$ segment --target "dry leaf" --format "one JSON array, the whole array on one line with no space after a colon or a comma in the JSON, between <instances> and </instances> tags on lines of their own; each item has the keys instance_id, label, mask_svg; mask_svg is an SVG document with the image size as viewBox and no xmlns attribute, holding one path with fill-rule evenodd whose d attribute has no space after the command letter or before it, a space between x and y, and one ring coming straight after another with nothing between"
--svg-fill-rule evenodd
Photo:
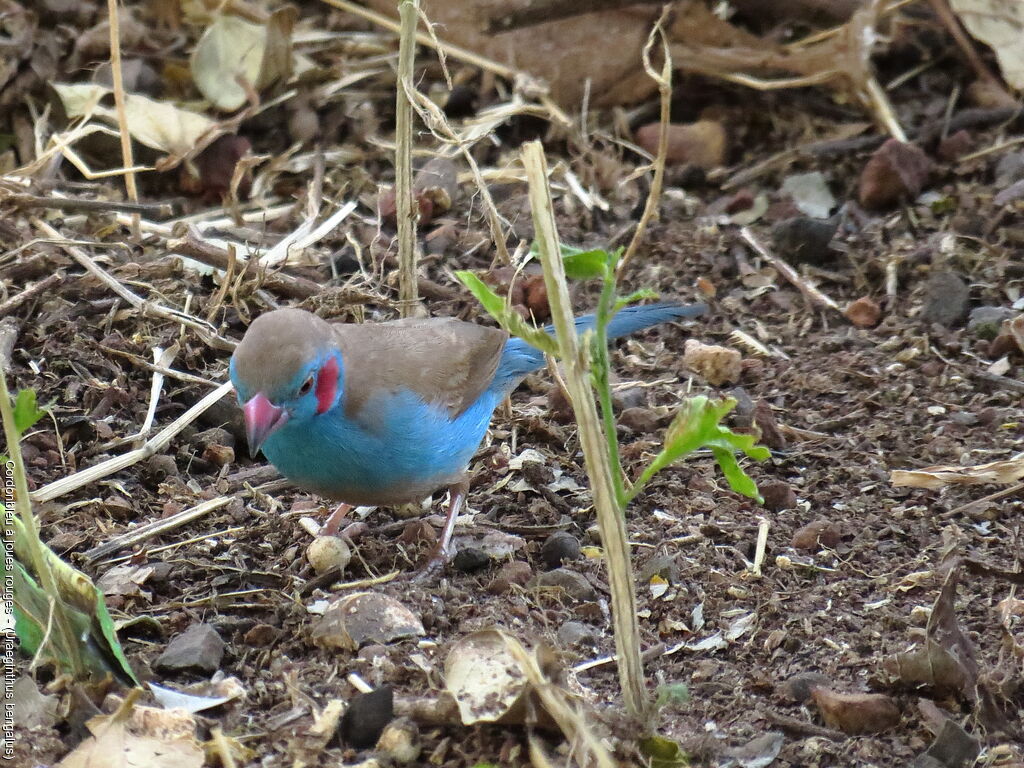
<instances>
[{"instance_id":1,"label":"dry leaf","mask_svg":"<svg viewBox=\"0 0 1024 768\"><path fill-rule=\"evenodd\" d=\"M367 643L386 643L405 638L425 635L425 630L420 619L398 601L386 595L368 592L349 595L332 603L312 630L312 638L318 645L355 651Z\"/></svg>"},{"instance_id":2,"label":"dry leaf","mask_svg":"<svg viewBox=\"0 0 1024 768\"><path fill-rule=\"evenodd\" d=\"M132 137L141 144L156 150L174 155L184 155L193 149L201 138L216 127L216 123L203 115L135 94L126 94L125 108L128 130ZM114 126L118 124L117 114L113 106L101 106L100 101L109 95L112 104L112 92L108 88L93 84L54 84L53 87L61 100L68 118L78 118L90 114Z\"/></svg>"},{"instance_id":3,"label":"dry leaf","mask_svg":"<svg viewBox=\"0 0 1024 768\"><path fill-rule=\"evenodd\" d=\"M882 694L858 693L840 693L819 685L811 690L811 697L820 710L825 721L828 725L851 735L883 732L897 725L901 718L900 710L891 698Z\"/></svg>"},{"instance_id":4,"label":"dry leaf","mask_svg":"<svg viewBox=\"0 0 1024 768\"><path fill-rule=\"evenodd\" d=\"M205 760L204 752L195 739L195 722L191 715L181 710L167 711L149 707L135 707L131 711L130 717L124 717L122 713L94 718L86 724L93 735L84 741L58 764L58 768L136 768L140 766L147 768L201 768Z\"/></svg>"},{"instance_id":5,"label":"dry leaf","mask_svg":"<svg viewBox=\"0 0 1024 768\"><path fill-rule=\"evenodd\" d=\"M950 5L972 36L991 47L995 53L1003 76L1007 83L1016 90L1024 90L1024 46L1020 43L1024 34L1024 4L1017 0L950 0Z\"/></svg>"},{"instance_id":6,"label":"dry leaf","mask_svg":"<svg viewBox=\"0 0 1024 768\"><path fill-rule=\"evenodd\" d=\"M937 489L954 484L980 484L989 483L1012 484L1024 477L1024 453L1019 453L1010 459L965 467L957 465L941 465L923 468L919 470L893 470L889 481L896 486L905 486L929 489Z\"/></svg>"},{"instance_id":7,"label":"dry leaf","mask_svg":"<svg viewBox=\"0 0 1024 768\"><path fill-rule=\"evenodd\" d=\"M265 24L255 24L233 15L220 15L209 26L197 44L190 61L190 66L194 82L203 95L217 108L224 111L234 111L247 103L249 90L258 91L279 80L287 79L292 70L291 34L297 15L295 7L287 6L273 13Z\"/></svg>"}]
</instances>

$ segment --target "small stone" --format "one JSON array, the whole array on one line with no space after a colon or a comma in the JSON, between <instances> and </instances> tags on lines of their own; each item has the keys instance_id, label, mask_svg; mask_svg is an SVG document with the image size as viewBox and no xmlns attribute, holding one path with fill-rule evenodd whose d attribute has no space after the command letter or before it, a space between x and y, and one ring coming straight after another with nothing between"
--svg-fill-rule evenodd
<instances>
[{"instance_id":1,"label":"small stone","mask_svg":"<svg viewBox=\"0 0 1024 768\"><path fill-rule=\"evenodd\" d=\"M164 651L152 665L155 670L167 672L192 671L211 674L219 668L224 652L225 644L215 629L208 624L194 624L182 634L172 639Z\"/></svg>"},{"instance_id":2,"label":"small stone","mask_svg":"<svg viewBox=\"0 0 1024 768\"><path fill-rule=\"evenodd\" d=\"M557 630L557 639L561 645L569 647L577 645L586 645L591 646L595 644L597 639L597 634L594 628L581 622L571 621L567 621Z\"/></svg>"},{"instance_id":3,"label":"small stone","mask_svg":"<svg viewBox=\"0 0 1024 768\"><path fill-rule=\"evenodd\" d=\"M997 164L995 170L995 188L1001 189L1009 186L1019 181L1024 180L1024 152L1015 152L1003 155Z\"/></svg>"},{"instance_id":4,"label":"small stone","mask_svg":"<svg viewBox=\"0 0 1024 768\"><path fill-rule=\"evenodd\" d=\"M1004 321L1014 318L1018 314L1015 310L1005 307L981 306L971 310L968 318L967 331L977 337L990 341L995 339L1000 333Z\"/></svg>"},{"instance_id":5,"label":"small stone","mask_svg":"<svg viewBox=\"0 0 1024 768\"><path fill-rule=\"evenodd\" d=\"M398 718L386 725L376 744L376 750L382 753L398 764L406 764L416 762L421 752L420 735L418 729L413 721L407 718Z\"/></svg>"},{"instance_id":6,"label":"small stone","mask_svg":"<svg viewBox=\"0 0 1024 768\"><path fill-rule=\"evenodd\" d=\"M919 196L927 181L931 170L931 162L919 147L889 138L869 159L861 174L859 182L859 202L865 208L871 210L882 210L892 207L903 199L913 199Z\"/></svg>"},{"instance_id":7,"label":"small stone","mask_svg":"<svg viewBox=\"0 0 1024 768\"><path fill-rule=\"evenodd\" d=\"M797 530L792 537L791 546L796 549L810 551L819 549L823 547L833 549L838 545L841 539L841 530L835 523L825 520L815 520Z\"/></svg>"},{"instance_id":8,"label":"small stone","mask_svg":"<svg viewBox=\"0 0 1024 768\"><path fill-rule=\"evenodd\" d=\"M690 124L669 124L668 129L668 144L666 158L667 164L688 164L705 171L724 165L728 141L726 130L721 123L713 120L701 120ZM657 155L660 133L660 123L651 123L638 128L635 134L635 142L653 156Z\"/></svg>"},{"instance_id":9,"label":"small stone","mask_svg":"<svg viewBox=\"0 0 1024 768\"><path fill-rule=\"evenodd\" d=\"M156 454L147 461L145 475L146 479L155 486L163 482L170 477L175 477L179 475L179 471L174 458L167 454Z\"/></svg>"},{"instance_id":10,"label":"small stone","mask_svg":"<svg viewBox=\"0 0 1024 768\"><path fill-rule=\"evenodd\" d=\"M964 155L971 151L974 145L974 141L970 133L966 129L961 129L955 133L942 139L937 148L936 153L939 158L947 162L954 162Z\"/></svg>"},{"instance_id":11,"label":"small stone","mask_svg":"<svg viewBox=\"0 0 1024 768\"><path fill-rule=\"evenodd\" d=\"M967 315L969 302L969 286L957 273L950 271L941 271L932 274L926 285L924 306L921 315L923 321L929 323L937 323L945 327L950 327L961 320Z\"/></svg>"},{"instance_id":12,"label":"small stone","mask_svg":"<svg viewBox=\"0 0 1024 768\"><path fill-rule=\"evenodd\" d=\"M861 693L840 693L824 686L812 688L811 697L820 710L827 725L840 730L849 735L879 733L896 726L901 721L901 712L893 699L883 694Z\"/></svg>"},{"instance_id":13,"label":"small stone","mask_svg":"<svg viewBox=\"0 0 1024 768\"><path fill-rule=\"evenodd\" d=\"M281 634L281 630L271 625L264 623L260 623L249 629L243 636L243 640L246 645L252 647L261 647L268 646L275 642Z\"/></svg>"},{"instance_id":14,"label":"small stone","mask_svg":"<svg viewBox=\"0 0 1024 768\"><path fill-rule=\"evenodd\" d=\"M869 297L861 297L848 305L844 313L848 320L855 326L859 328L866 328L875 327L881 318L881 308L874 300Z\"/></svg>"},{"instance_id":15,"label":"small stone","mask_svg":"<svg viewBox=\"0 0 1024 768\"><path fill-rule=\"evenodd\" d=\"M619 416L619 423L638 434L647 434L657 431L659 424L659 417L652 409L639 407L626 408Z\"/></svg>"},{"instance_id":16,"label":"small stone","mask_svg":"<svg viewBox=\"0 0 1024 768\"><path fill-rule=\"evenodd\" d=\"M462 572L468 573L477 571L487 567L490 562L490 558L487 553L480 549L475 547L468 547L458 551L453 559L452 564L455 569Z\"/></svg>"},{"instance_id":17,"label":"small stone","mask_svg":"<svg viewBox=\"0 0 1024 768\"><path fill-rule=\"evenodd\" d=\"M783 685L783 694L795 703L804 704L810 700L812 691L815 687L828 685L829 681L824 675L816 672L803 672L790 677Z\"/></svg>"},{"instance_id":18,"label":"small stone","mask_svg":"<svg viewBox=\"0 0 1024 768\"><path fill-rule=\"evenodd\" d=\"M324 574L334 570L343 570L351 560L351 550L347 543L341 538L336 536L317 536L309 546L306 553L307 559L317 574Z\"/></svg>"},{"instance_id":19,"label":"small stone","mask_svg":"<svg viewBox=\"0 0 1024 768\"><path fill-rule=\"evenodd\" d=\"M788 483L781 481L772 481L759 485L758 489L764 501L765 508L771 511L779 511L796 508L797 502L797 497L795 492Z\"/></svg>"},{"instance_id":20,"label":"small stone","mask_svg":"<svg viewBox=\"0 0 1024 768\"><path fill-rule=\"evenodd\" d=\"M998 359L1008 355L1020 353L1020 347L1012 333L1001 333L989 343L988 356L994 359Z\"/></svg>"},{"instance_id":21,"label":"small stone","mask_svg":"<svg viewBox=\"0 0 1024 768\"><path fill-rule=\"evenodd\" d=\"M772 450L777 451L785 450L788 444L776 421L771 407L766 400L760 399L753 409L753 422L760 433L760 442Z\"/></svg>"},{"instance_id":22,"label":"small stone","mask_svg":"<svg viewBox=\"0 0 1024 768\"><path fill-rule=\"evenodd\" d=\"M360 649L357 654L357 658L372 663L378 658L387 658L387 650L386 646L378 644L371 644Z\"/></svg>"},{"instance_id":23,"label":"small stone","mask_svg":"<svg viewBox=\"0 0 1024 768\"><path fill-rule=\"evenodd\" d=\"M719 386L723 384L736 382L742 373L742 357L739 351L717 345L707 345L691 338L684 343L683 365L705 378L713 386Z\"/></svg>"},{"instance_id":24,"label":"small stone","mask_svg":"<svg viewBox=\"0 0 1024 768\"><path fill-rule=\"evenodd\" d=\"M564 568L559 568L539 575L533 580L536 585L542 587L557 587L564 591L567 596L578 601L593 601L597 599L597 592L584 576L574 571Z\"/></svg>"},{"instance_id":25,"label":"small stone","mask_svg":"<svg viewBox=\"0 0 1024 768\"><path fill-rule=\"evenodd\" d=\"M235 454L234 450L231 446L219 444L210 444L205 447L202 454L203 459L218 467L222 467L230 464L235 461Z\"/></svg>"},{"instance_id":26,"label":"small stone","mask_svg":"<svg viewBox=\"0 0 1024 768\"><path fill-rule=\"evenodd\" d=\"M754 205L755 199L754 195L749 189L743 188L733 195L725 204L724 212L730 215L750 209Z\"/></svg>"},{"instance_id":27,"label":"small stone","mask_svg":"<svg viewBox=\"0 0 1024 768\"><path fill-rule=\"evenodd\" d=\"M831 262L834 256L829 245L838 228L839 216L828 219L818 219L807 217L793 217L780 222L772 228L772 240L777 253L792 263L819 265Z\"/></svg>"},{"instance_id":28,"label":"small stone","mask_svg":"<svg viewBox=\"0 0 1024 768\"><path fill-rule=\"evenodd\" d=\"M579 540L574 536L566 531L558 531L547 537L542 546L540 552L541 559L549 569L559 568L563 563L578 559L581 555L581 546Z\"/></svg>"},{"instance_id":29,"label":"small stone","mask_svg":"<svg viewBox=\"0 0 1024 768\"><path fill-rule=\"evenodd\" d=\"M645 389L641 387L629 387L631 388L620 390L613 390L612 397L614 406L623 411L632 408L641 408L647 406L647 395Z\"/></svg>"},{"instance_id":30,"label":"small stone","mask_svg":"<svg viewBox=\"0 0 1024 768\"><path fill-rule=\"evenodd\" d=\"M220 427L213 427L197 433L193 437L191 441L194 444L204 448L211 445L226 446L235 447L235 437L227 430Z\"/></svg>"},{"instance_id":31,"label":"small stone","mask_svg":"<svg viewBox=\"0 0 1024 768\"><path fill-rule=\"evenodd\" d=\"M639 578L641 582L648 583L656 576L670 583L678 583L680 575L679 568L675 556L668 554L655 556L649 559L641 569L639 573Z\"/></svg>"},{"instance_id":32,"label":"small stone","mask_svg":"<svg viewBox=\"0 0 1024 768\"><path fill-rule=\"evenodd\" d=\"M525 586L532 577L533 573L529 564L522 561L510 561L501 566L498 572L497 576L505 579L511 584Z\"/></svg>"},{"instance_id":33,"label":"small stone","mask_svg":"<svg viewBox=\"0 0 1024 768\"><path fill-rule=\"evenodd\" d=\"M131 502L123 497L116 495L112 495L101 502L101 506L105 513L115 520L126 520L135 517L135 512Z\"/></svg>"},{"instance_id":34,"label":"small stone","mask_svg":"<svg viewBox=\"0 0 1024 768\"><path fill-rule=\"evenodd\" d=\"M373 747L378 741L386 727L394 717L393 692L390 686L384 686L367 693L363 693L352 698L342 718L339 730L345 744L358 749Z\"/></svg>"}]
</instances>

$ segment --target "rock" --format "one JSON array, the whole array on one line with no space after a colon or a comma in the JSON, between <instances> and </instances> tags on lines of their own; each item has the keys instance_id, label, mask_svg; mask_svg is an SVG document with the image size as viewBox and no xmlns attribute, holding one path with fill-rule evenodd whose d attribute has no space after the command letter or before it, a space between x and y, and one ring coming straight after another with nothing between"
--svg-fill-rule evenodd
<instances>
[{"instance_id":1,"label":"rock","mask_svg":"<svg viewBox=\"0 0 1024 768\"><path fill-rule=\"evenodd\" d=\"M828 219L816 219L802 216L786 219L776 224L772 229L772 242L778 254L790 262L798 264L804 263L815 265L827 264L833 260L834 254L829 245L838 228L839 216Z\"/></svg>"},{"instance_id":2,"label":"rock","mask_svg":"<svg viewBox=\"0 0 1024 768\"><path fill-rule=\"evenodd\" d=\"M725 128L721 123L711 120L702 120L689 124L669 124L668 129L668 144L666 156L666 164L689 164L704 170L710 170L724 164L727 150L727 136ZM638 128L635 134L635 142L653 156L657 155L660 131L660 124L651 123Z\"/></svg>"},{"instance_id":3,"label":"rock","mask_svg":"<svg viewBox=\"0 0 1024 768\"><path fill-rule=\"evenodd\" d=\"M593 601L597 599L597 592L584 576L574 571L564 568L558 568L539 575L533 580L534 585L542 587L557 587L564 591L568 597L578 601Z\"/></svg>"},{"instance_id":4,"label":"rock","mask_svg":"<svg viewBox=\"0 0 1024 768\"><path fill-rule=\"evenodd\" d=\"M795 703L804 704L810 700L813 689L819 686L827 686L830 680L818 672L803 672L790 677L782 686L784 695Z\"/></svg>"},{"instance_id":5,"label":"rock","mask_svg":"<svg viewBox=\"0 0 1024 768\"><path fill-rule=\"evenodd\" d=\"M901 718L901 712L893 699L883 694L859 693L840 693L823 686L812 688L811 698L818 707L827 725L840 730L849 735L881 733L897 725Z\"/></svg>"},{"instance_id":6,"label":"rock","mask_svg":"<svg viewBox=\"0 0 1024 768\"><path fill-rule=\"evenodd\" d=\"M924 305L921 315L922 320L928 323L936 323L949 328L967 315L969 300L969 286L957 273L950 271L940 271L933 273L926 284Z\"/></svg>"},{"instance_id":7,"label":"rock","mask_svg":"<svg viewBox=\"0 0 1024 768\"><path fill-rule=\"evenodd\" d=\"M394 717L393 692L390 686L383 686L368 693L363 693L352 698L342 718L339 730L343 741L349 746L359 749L364 749L376 745L386 727Z\"/></svg>"},{"instance_id":8,"label":"rock","mask_svg":"<svg viewBox=\"0 0 1024 768\"><path fill-rule=\"evenodd\" d=\"M635 433L640 434L646 434L654 432L658 429L659 423L659 417L652 409L639 407L626 408L619 416L619 423L628 428Z\"/></svg>"},{"instance_id":9,"label":"rock","mask_svg":"<svg viewBox=\"0 0 1024 768\"><path fill-rule=\"evenodd\" d=\"M394 762L400 764L414 763L419 757L421 752L420 735L415 723L407 718L397 718L386 725L377 742L376 750L387 756Z\"/></svg>"},{"instance_id":10,"label":"rock","mask_svg":"<svg viewBox=\"0 0 1024 768\"><path fill-rule=\"evenodd\" d=\"M994 186L998 189L1004 188L1024 179L1024 152L1014 152L1002 156L998 162L995 169L995 181Z\"/></svg>"},{"instance_id":11,"label":"rock","mask_svg":"<svg viewBox=\"0 0 1024 768\"><path fill-rule=\"evenodd\" d=\"M232 463L235 461L235 454L234 449L230 446L219 444L210 444L205 447L202 454L202 458L217 467L223 467Z\"/></svg>"},{"instance_id":12,"label":"rock","mask_svg":"<svg viewBox=\"0 0 1024 768\"><path fill-rule=\"evenodd\" d=\"M867 328L874 327L880 321L882 312L880 307L874 300L869 297L862 297L850 303L847 307L844 313L848 320L855 326L859 328Z\"/></svg>"},{"instance_id":13,"label":"rock","mask_svg":"<svg viewBox=\"0 0 1024 768\"><path fill-rule=\"evenodd\" d=\"M275 642L281 634L281 630L271 625L264 623L260 623L255 625L246 632L243 637L243 641L246 646L255 647L261 647L268 646Z\"/></svg>"},{"instance_id":14,"label":"rock","mask_svg":"<svg viewBox=\"0 0 1024 768\"><path fill-rule=\"evenodd\" d=\"M786 450L788 444L777 423L770 405L762 399L757 401L752 413L753 423L760 432L760 442L771 450L778 451Z\"/></svg>"},{"instance_id":15,"label":"rock","mask_svg":"<svg viewBox=\"0 0 1024 768\"><path fill-rule=\"evenodd\" d=\"M919 195L927 182L931 169L931 162L919 147L889 138L869 159L861 174L859 182L859 202L865 209L882 210L892 207L903 199L914 199Z\"/></svg>"},{"instance_id":16,"label":"rock","mask_svg":"<svg viewBox=\"0 0 1024 768\"><path fill-rule=\"evenodd\" d=\"M597 633L593 628L581 622L571 621L567 621L557 630L557 638L560 644L568 647L578 645L595 645L597 638Z\"/></svg>"},{"instance_id":17,"label":"rock","mask_svg":"<svg viewBox=\"0 0 1024 768\"><path fill-rule=\"evenodd\" d=\"M574 536L566 531L558 531L548 536L542 545L540 552L541 559L549 569L557 568L566 562L578 559L581 555L581 546L579 540Z\"/></svg>"},{"instance_id":18,"label":"rock","mask_svg":"<svg viewBox=\"0 0 1024 768\"><path fill-rule=\"evenodd\" d=\"M101 507L105 513L115 520L127 520L135 517L135 511L130 501L119 495L112 495L101 501Z\"/></svg>"},{"instance_id":19,"label":"rock","mask_svg":"<svg viewBox=\"0 0 1024 768\"><path fill-rule=\"evenodd\" d=\"M307 559L317 574L323 574L336 569L340 571L346 567L351 559L351 550L347 543L340 537L327 535L315 538L308 548L306 553Z\"/></svg>"},{"instance_id":20,"label":"rock","mask_svg":"<svg viewBox=\"0 0 1024 768\"><path fill-rule=\"evenodd\" d=\"M428 522L420 518L411 520L407 522L398 538L401 543L408 545L415 545L423 543L430 544L436 543L437 539L437 533L434 527Z\"/></svg>"},{"instance_id":21,"label":"rock","mask_svg":"<svg viewBox=\"0 0 1024 768\"><path fill-rule=\"evenodd\" d=\"M225 644L215 629L208 624L194 624L182 634L172 639L164 651L152 665L155 670L166 672L192 671L210 674L218 670L224 653Z\"/></svg>"},{"instance_id":22,"label":"rock","mask_svg":"<svg viewBox=\"0 0 1024 768\"><path fill-rule=\"evenodd\" d=\"M797 530L792 537L791 546L796 549L805 550L816 550L822 547L835 548L841 540L841 531L838 525L828 520L819 519L811 522Z\"/></svg>"},{"instance_id":23,"label":"rock","mask_svg":"<svg viewBox=\"0 0 1024 768\"><path fill-rule=\"evenodd\" d=\"M684 347L683 364L689 369L702 376L713 386L718 386L738 380L742 371L742 357L738 350L715 345L706 345L692 338L685 342Z\"/></svg>"},{"instance_id":24,"label":"rock","mask_svg":"<svg viewBox=\"0 0 1024 768\"><path fill-rule=\"evenodd\" d=\"M521 561L511 561L504 564L499 570L497 576L506 579L512 584L523 586L527 584L533 575L532 569L528 563Z\"/></svg>"},{"instance_id":25,"label":"rock","mask_svg":"<svg viewBox=\"0 0 1024 768\"><path fill-rule=\"evenodd\" d=\"M179 475L179 471L174 458L166 454L155 454L147 461L144 476L154 487L160 483L164 482L168 477L175 477Z\"/></svg>"},{"instance_id":26,"label":"rock","mask_svg":"<svg viewBox=\"0 0 1024 768\"><path fill-rule=\"evenodd\" d=\"M191 442L199 447L204 448L213 445L235 447L236 442L234 435L226 429L219 427L213 427L197 433L193 437Z\"/></svg>"},{"instance_id":27,"label":"rock","mask_svg":"<svg viewBox=\"0 0 1024 768\"><path fill-rule=\"evenodd\" d=\"M944 161L949 162L954 162L964 155L971 151L974 145L974 140L970 133L965 129L961 129L955 133L942 139L939 144L936 151L937 156Z\"/></svg>"},{"instance_id":28,"label":"rock","mask_svg":"<svg viewBox=\"0 0 1024 768\"><path fill-rule=\"evenodd\" d=\"M795 508L797 504L797 495L788 483L781 481L769 481L757 487L763 499L765 508L771 511L778 511Z\"/></svg>"},{"instance_id":29,"label":"rock","mask_svg":"<svg viewBox=\"0 0 1024 768\"><path fill-rule=\"evenodd\" d=\"M639 571L639 580L643 583L649 583L653 577L657 576L670 583L678 583L680 575L678 564L674 555L667 554L655 556L649 559Z\"/></svg>"},{"instance_id":30,"label":"rock","mask_svg":"<svg viewBox=\"0 0 1024 768\"><path fill-rule=\"evenodd\" d=\"M1018 314L1015 310L1004 307L982 306L971 310L968 318L967 331L979 338L991 341L999 335L1004 321L1014 318Z\"/></svg>"},{"instance_id":31,"label":"rock","mask_svg":"<svg viewBox=\"0 0 1024 768\"><path fill-rule=\"evenodd\" d=\"M629 387L631 388L620 390L613 390L612 395L613 405L622 411L632 408L642 408L647 406L647 394L645 389L641 387Z\"/></svg>"},{"instance_id":32,"label":"rock","mask_svg":"<svg viewBox=\"0 0 1024 768\"><path fill-rule=\"evenodd\" d=\"M487 567L490 562L490 558L487 553L480 549L475 547L468 547L459 550L453 559L452 564L455 569L462 572L468 573L477 571Z\"/></svg>"},{"instance_id":33,"label":"rock","mask_svg":"<svg viewBox=\"0 0 1024 768\"><path fill-rule=\"evenodd\" d=\"M420 619L407 608L390 596L369 592L363 592L345 596L330 604L321 618L312 628L311 635L314 642L323 647L357 651L361 646L373 643L383 644L405 638L423 636L426 632Z\"/></svg>"}]
</instances>

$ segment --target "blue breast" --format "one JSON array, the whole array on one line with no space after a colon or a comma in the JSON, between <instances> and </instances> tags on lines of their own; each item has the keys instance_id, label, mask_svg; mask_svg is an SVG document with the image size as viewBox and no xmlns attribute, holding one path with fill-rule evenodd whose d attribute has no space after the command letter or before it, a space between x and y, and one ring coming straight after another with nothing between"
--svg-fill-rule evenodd
<instances>
[{"instance_id":1,"label":"blue breast","mask_svg":"<svg viewBox=\"0 0 1024 768\"><path fill-rule=\"evenodd\" d=\"M290 422L269 437L262 450L281 473L297 484L321 495L354 504L390 504L417 501L461 477L482 440L501 394L488 391L458 417L451 419L446 409L426 403L411 391L379 393L366 402L360 413L350 418L340 405L325 413L300 422Z\"/></svg>"}]
</instances>

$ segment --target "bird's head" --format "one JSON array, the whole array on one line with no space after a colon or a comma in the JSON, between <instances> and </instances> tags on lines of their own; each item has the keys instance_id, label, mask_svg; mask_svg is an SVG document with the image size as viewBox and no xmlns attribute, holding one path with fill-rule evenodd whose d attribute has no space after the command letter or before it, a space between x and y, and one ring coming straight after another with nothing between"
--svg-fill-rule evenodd
<instances>
[{"instance_id":1,"label":"bird's head","mask_svg":"<svg viewBox=\"0 0 1024 768\"><path fill-rule=\"evenodd\" d=\"M231 358L230 375L244 413L250 452L253 456L271 436L287 424L299 426L332 409L341 397L341 356L334 341L330 324L311 313L296 309L280 309L262 315L252 323Z\"/></svg>"}]
</instances>

